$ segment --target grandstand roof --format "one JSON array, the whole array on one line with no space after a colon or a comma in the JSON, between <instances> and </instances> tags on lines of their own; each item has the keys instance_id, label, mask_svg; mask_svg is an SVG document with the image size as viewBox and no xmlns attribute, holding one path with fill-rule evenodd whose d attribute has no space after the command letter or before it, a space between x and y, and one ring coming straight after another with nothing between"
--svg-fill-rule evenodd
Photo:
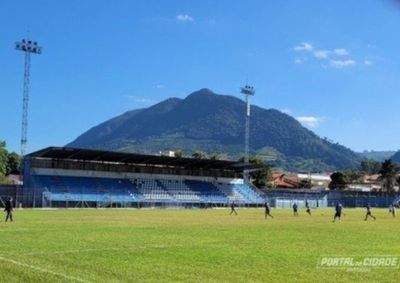
<instances>
[{"instance_id":1,"label":"grandstand roof","mask_svg":"<svg viewBox=\"0 0 400 283\"><path fill-rule=\"evenodd\" d=\"M255 169L260 167L256 165L224 160L197 159L191 158L181 158L162 156L149 155L121 152L106 151L100 150L84 149L65 147L49 147L29 154L28 156L32 158L40 158L61 159L87 161L104 162L112 162L130 164L141 164L157 166L158 165L164 166L181 167L189 169L218 169L233 170L238 172L248 169Z\"/></svg>"}]
</instances>

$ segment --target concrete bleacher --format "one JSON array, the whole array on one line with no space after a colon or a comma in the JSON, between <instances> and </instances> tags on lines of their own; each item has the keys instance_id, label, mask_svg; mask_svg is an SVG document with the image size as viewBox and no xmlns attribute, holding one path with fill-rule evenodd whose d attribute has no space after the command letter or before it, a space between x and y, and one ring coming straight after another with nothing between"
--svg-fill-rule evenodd
<instances>
[{"instance_id":1,"label":"concrete bleacher","mask_svg":"<svg viewBox=\"0 0 400 283\"><path fill-rule=\"evenodd\" d=\"M201 198L203 202L210 202L225 203L229 201L227 195L222 192L216 188L216 187L213 183L209 182L193 180L185 180L184 183L194 191L201 195Z\"/></svg>"},{"instance_id":2,"label":"concrete bleacher","mask_svg":"<svg viewBox=\"0 0 400 283\"><path fill-rule=\"evenodd\" d=\"M264 201L263 197L246 184L242 183L229 183L184 179L141 177L127 179L123 178L81 177L73 176L60 176L36 175L32 178L36 185L45 189L43 196L46 201L57 202L65 201L107 203L132 203L136 202L147 203L197 203L224 204L232 202L246 204L262 203Z\"/></svg>"},{"instance_id":3,"label":"concrete bleacher","mask_svg":"<svg viewBox=\"0 0 400 283\"><path fill-rule=\"evenodd\" d=\"M194 191L187 185L181 180L174 180L160 179L156 181L158 185L168 191L176 200L176 201L185 202L198 202L202 200L201 195L200 193Z\"/></svg>"},{"instance_id":4,"label":"concrete bleacher","mask_svg":"<svg viewBox=\"0 0 400 283\"><path fill-rule=\"evenodd\" d=\"M131 180L131 184L137 189L138 193L142 195L144 200L157 201L173 201L173 196L170 195L165 189L158 185L157 181L153 179L147 178L139 178Z\"/></svg>"}]
</instances>

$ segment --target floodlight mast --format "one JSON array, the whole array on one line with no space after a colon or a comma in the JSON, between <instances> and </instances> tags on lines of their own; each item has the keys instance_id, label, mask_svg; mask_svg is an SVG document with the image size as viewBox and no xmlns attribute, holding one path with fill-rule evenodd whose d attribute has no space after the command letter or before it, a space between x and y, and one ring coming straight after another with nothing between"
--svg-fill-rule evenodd
<instances>
[{"instance_id":1,"label":"floodlight mast","mask_svg":"<svg viewBox=\"0 0 400 283\"><path fill-rule=\"evenodd\" d=\"M30 53L38 54L42 54L42 48L34 41L24 39L20 42L15 42L15 49L21 51L25 52L25 64L24 75L23 98L22 120L21 137L21 158L22 160L26 153L27 143L28 116L29 93L30 73Z\"/></svg>"},{"instance_id":2,"label":"floodlight mast","mask_svg":"<svg viewBox=\"0 0 400 283\"><path fill-rule=\"evenodd\" d=\"M250 107L249 96L254 96L255 92L255 91L254 87L247 85L243 86L245 87L241 87L241 93L245 95L246 106L245 125L245 150L244 161L245 163L249 163L249 151L250 131Z\"/></svg>"}]
</instances>

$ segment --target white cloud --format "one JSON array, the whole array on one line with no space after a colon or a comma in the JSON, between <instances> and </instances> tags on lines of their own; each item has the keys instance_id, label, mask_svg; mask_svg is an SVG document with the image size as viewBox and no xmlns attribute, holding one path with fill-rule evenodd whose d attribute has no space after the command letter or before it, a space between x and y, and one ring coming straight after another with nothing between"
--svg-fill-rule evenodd
<instances>
[{"instance_id":1,"label":"white cloud","mask_svg":"<svg viewBox=\"0 0 400 283\"><path fill-rule=\"evenodd\" d=\"M328 56L330 52L329 50L318 50L314 52L314 56L319 59L324 59L328 58Z\"/></svg>"},{"instance_id":2,"label":"white cloud","mask_svg":"<svg viewBox=\"0 0 400 283\"><path fill-rule=\"evenodd\" d=\"M334 52L336 55L341 56L345 56L349 54L349 53L346 49L342 48L337 48L339 49L335 49Z\"/></svg>"},{"instance_id":3,"label":"white cloud","mask_svg":"<svg viewBox=\"0 0 400 283\"><path fill-rule=\"evenodd\" d=\"M146 98L136 97L138 98L134 98L134 101L138 103L150 103L151 101L150 99Z\"/></svg>"},{"instance_id":4,"label":"white cloud","mask_svg":"<svg viewBox=\"0 0 400 283\"><path fill-rule=\"evenodd\" d=\"M148 98L135 96L131 95L124 95L124 97L128 99L131 102L139 104L151 104L155 102L154 100Z\"/></svg>"},{"instance_id":5,"label":"white cloud","mask_svg":"<svg viewBox=\"0 0 400 283\"><path fill-rule=\"evenodd\" d=\"M176 18L178 21L183 22L190 22L194 21L194 18L187 14L178 14Z\"/></svg>"},{"instance_id":6,"label":"white cloud","mask_svg":"<svg viewBox=\"0 0 400 283\"><path fill-rule=\"evenodd\" d=\"M303 62L303 60L301 59L295 59L295 63L298 64L302 64Z\"/></svg>"},{"instance_id":7,"label":"white cloud","mask_svg":"<svg viewBox=\"0 0 400 283\"><path fill-rule=\"evenodd\" d=\"M153 88L158 89L164 89L167 87L165 85L161 84L156 84L158 85L154 85Z\"/></svg>"},{"instance_id":8,"label":"white cloud","mask_svg":"<svg viewBox=\"0 0 400 283\"><path fill-rule=\"evenodd\" d=\"M311 116L298 116L300 117L296 117L296 118L302 125L313 128L318 126L321 120L322 119L317 117Z\"/></svg>"},{"instance_id":9,"label":"white cloud","mask_svg":"<svg viewBox=\"0 0 400 283\"><path fill-rule=\"evenodd\" d=\"M284 108L280 110L281 112L287 114L291 114L292 112L292 110L288 108Z\"/></svg>"},{"instance_id":10,"label":"white cloud","mask_svg":"<svg viewBox=\"0 0 400 283\"><path fill-rule=\"evenodd\" d=\"M330 61L330 65L331 67L340 68L350 67L355 65L357 61L350 59L347 60L332 60Z\"/></svg>"},{"instance_id":11,"label":"white cloud","mask_svg":"<svg viewBox=\"0 0 400 283\"><path fill-rule=\"evenodd\" d=\"M364 60L364 65L368 65L366 66L372 65L372 61L368 60Z\"/></svg>"},{"instance_id":12,"label":"white cloud","mask_svg":"<svg viewBox=\"0 0 400 283\"><path fill-rule=\"evenodd\" d=\"M358 61L359 63L368 66L374 63L367 59L359 61L353 58L348 57L351 52L347 49L343 48L327 49L319 49L306 42L304 42L292 48L295 51L308 51L300 55L299 57L298 53L294 59L294 64L302 64L306 62L313 62L317 59L321 61L321 67L324 68L337 68L337 69L350 67L356 65Z\"/></svg>"},{"instance_id":13,"label":"white cloud","mask_svg":"<svg viewBox=\"0 0 400 283\"><path fill-rule=\"evenodd\" d=\"M299 45L294 47L294 50L297 51L311 51L313 50L313 46L310 43L304 42Z\"/></svg>"}]
</instances>

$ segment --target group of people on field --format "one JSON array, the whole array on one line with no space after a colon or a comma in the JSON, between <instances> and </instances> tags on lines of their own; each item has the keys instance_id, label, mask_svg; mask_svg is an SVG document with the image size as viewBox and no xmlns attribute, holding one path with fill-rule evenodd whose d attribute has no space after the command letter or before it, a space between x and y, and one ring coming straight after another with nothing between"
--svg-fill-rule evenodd
<instances>
[{"instance_id":1,"label":"group of people on field","mask_svg":"<svg viewBox=\"0 0 400 283\"><path fill-rule=\"evenodd\" d=\"M342 204L338 201L335 206L335 212L333 220L334 223L337 219L340 221L342 216L343 212L342 213L343 208ZM264 207L264 211L265 219L269 217L274 218L270 213L271 210L269 205L268 202L265 202ZM368 217L370 217L376 220L376 218L373 214L372 216L371 207L369 203L366 207L367 212L364 220L367 221ZM394 218L396 215L396 206L392 205L391 204L389 208L389 212ZM230 215L234 214L237 215L237 212L235 208L236 206L235 202L232 202L230 206L231 208ZM294 203L292 207L294 216L298 216L298 204ZM311 210L307 200L305 203L306 213L310 215L311 217Z\"/></svg>"},{"instance_id":2,"label":"group of people on field","mask_svg":"<svg viewBox=\"0 0 400 283\"><path fill-rule=\"evenodd\" d=\"M10 196L10 198L4 202L4 211L6 214L5 222L13 222L13 200ZM343 210L342 204L338 202L335 206L335 212L333 220L334 223L338 219L340 222L342 214L342 208ZM264 211L265 219L269 218L275 218L270 214L271 210L268 202L265 202L264 207ZM366 207L367 212L364 220L367 221L368 217L370 217L376 220L376 216L372 215L370 203ZM232 202L230 206L231 208L230 215L234 214L237 215L236 206L235 202ZM394 217L396 216L396 206L390 205L389 209L389 213ZM292 207L294 216L298 216L298 206L295 202ZM305 203L306 212L311 216L311 210L307 200Z\"/></svg>"},{"instance_id":3,"label":"group of people on field","mask_svg":"<svg viewBox=\"0 0 400 283\"><path fill-rule=\"evenodd\" d=\"M294 203L292 207L293 211L293 215L296 216L298 216L298 207L297 203ZM305 202L306 213L310 215L311 217L311 211L310 207L308 203L308 201Z\"/></svg>"},{"instance_id":4,"label":"group of people on field","mask_svg":"<svg viewBox=\"0 0 400 283\"><path fill-rule=\"evenodd\" d=\"M272 218L274 218L270 213L270 208L268 203L266 201L264 205L265 213L264 211L265 217L266 220L268 217L268 216ZM235 210L236 205L233 201L230 206L231 208L230 215L232 215L234 213L236 216L237 214L236 208Z\"/></svg>"}]
</instances>

